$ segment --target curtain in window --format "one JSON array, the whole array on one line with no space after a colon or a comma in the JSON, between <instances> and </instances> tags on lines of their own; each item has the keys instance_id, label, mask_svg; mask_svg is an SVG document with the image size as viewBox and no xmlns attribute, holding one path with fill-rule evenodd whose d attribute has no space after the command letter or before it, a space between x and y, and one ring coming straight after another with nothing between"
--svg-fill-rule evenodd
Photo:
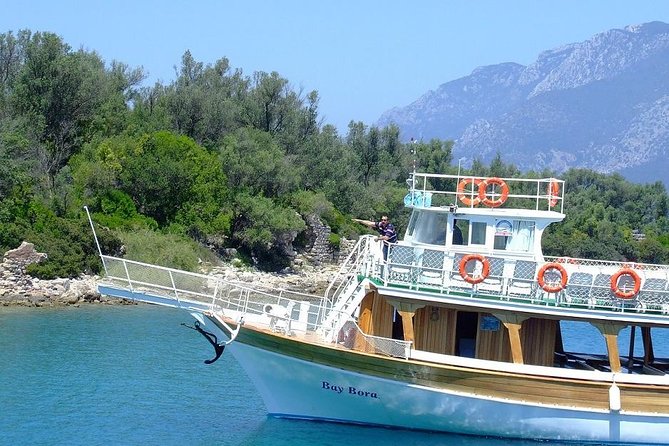
<instances>
[{"instance_id":1,"label":"curtain in window","mask_svg":"<svg viewBox=\"0 0 669 446\"><path fill-rule=\"evenodd\" d=\"M513 227L512 236L507 246L508 251L509 250L528 252L531 248L533 244L534 226L534 222L524 221L513 221Z\"/></svg>"}]
</instances>

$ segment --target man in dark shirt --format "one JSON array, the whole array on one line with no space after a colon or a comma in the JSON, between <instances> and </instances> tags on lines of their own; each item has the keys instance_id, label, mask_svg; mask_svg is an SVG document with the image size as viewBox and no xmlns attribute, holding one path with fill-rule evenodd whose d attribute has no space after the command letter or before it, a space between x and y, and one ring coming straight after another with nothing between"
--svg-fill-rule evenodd
<instances>
[{"instance_id":1,"label":"man in dark shirt","mask_svg":"<svg viewBox=\"0 0 669 446\"><path fill-rule=\"evenodd\" d=\"M384 260L387 259L388 247L390 243L396 243L398 237L393 224L389 221L388 217L384 215L379 222L369 221L370 220L353 219L353 220L379 232L377 239L383 241L383 250Z\"/></svg>"}]
</instances>

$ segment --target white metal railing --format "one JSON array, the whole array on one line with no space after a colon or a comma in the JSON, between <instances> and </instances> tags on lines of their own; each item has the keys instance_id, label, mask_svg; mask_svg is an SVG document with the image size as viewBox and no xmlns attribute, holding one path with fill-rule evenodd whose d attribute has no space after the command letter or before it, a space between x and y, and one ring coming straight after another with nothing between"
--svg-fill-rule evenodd
<instances>
[{"instance_id":1,"label":"white metal railing","mask_svg":"<svg viewBox=\"0 0 669 446\"><path fill-rule=\"evenodd\" d=\"M473 176L419 173L413 172L407 182L410 191L405 198L405 205L409 207L427 207L456 205L460 207L470 207L485 206L486 200L497 202L508 207L563 212L564 198L564 181L554 178L529 179L519 178L497 178Z\"/></svg>"},{"instance_id":2,"label":"white metal railing","mask_svg":"<svg viewBox=\"0 0 669 446\"><path fill-rule=\"evenodd\" d=\"M669 266L663 265L567 258L561 257L546 257L540 261L516 257L484 256L487 264L487 276L477 284L483 273L483 265L479 260L466 261L463 278L460 267L467 252L454 252L397 244L391 246L386 264L381 273L367 275L370 279L384 285L393 286L442 294L475 295L502 300L514 300L533 304L631 312L653 312L659 314L669 314Z\"/></svg>"},{"instance_id":3,"label":"white metal railing","mask_svg":"<svg viewBox=\"0 0 669 446\"><path fill-rule=\"evenodd\" d=\"M110 256L101 255L107 275L98 283L111 296L135 299L189 310L196 309L200 311L204 309L230 317L238 322L247 321L290 335L313 333L311 341L327 343L336 342L345 347L349 344L339 342L347 331L349 338L352 325L356 328L355 337L359 345L367 346L364 350L405 358L409 357L409 342L375 337L363 333L352 318L348 308L346 312L333 308L333 301L324 296L318 296L289 290L248 285L208 275L183 271ZM336 301L349 298L341 293L333 295ZM325 326L324 321L329 317L339 322ZM333 327L341 327L332 334ZM360 260L369 258L364 254ZM360 261L352 264L360 266ZM365 252L366 247L359 252ZM352 271L358 271L356 266Z\"/></svg>"}]
</instances>

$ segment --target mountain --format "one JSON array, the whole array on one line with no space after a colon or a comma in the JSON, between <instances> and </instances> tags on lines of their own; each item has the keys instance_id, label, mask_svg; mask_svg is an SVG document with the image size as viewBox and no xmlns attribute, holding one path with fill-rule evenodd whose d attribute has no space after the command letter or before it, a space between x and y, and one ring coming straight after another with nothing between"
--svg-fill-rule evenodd
<instances>
[{"instance_id":1,"label":"mountain","mask_svg":"<svg viewBox=\"0 0 669 446\"><path fill-rule=\"evenodd\" d=\"M516 164L521 170L549 168L561 172L571 167L585 167L605 173L619 172L631 181L650 182L660 180L669 186L669 35L669 25L660 21L603 32L584 42L567 45L541 53L534 64L524 66L513 62L477 68L468 76L443 84L434 91L430 91L411 104L389 110L380 117L378 125L397 124L406 139L413 138L427 140L435 137L454 140L454 158L478 159L487 162L499 152L504 162Z\"/></svg>"}]
</instances>

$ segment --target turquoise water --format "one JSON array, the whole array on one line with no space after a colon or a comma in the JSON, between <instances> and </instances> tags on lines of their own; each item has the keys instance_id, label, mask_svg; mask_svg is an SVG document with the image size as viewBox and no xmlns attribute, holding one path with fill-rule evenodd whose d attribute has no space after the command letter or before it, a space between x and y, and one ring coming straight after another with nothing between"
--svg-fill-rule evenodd
<instances>
[{"instance_id":1,"label":"turquoise water","mask_svg":"<svg viewBox=\"0 0 669 446\"><path fill-rule=\"evenodd\" d=\"M214 365L205 365L202 361L213 356L213 349L200 335L181 326L182 322L192 324L191 316L181 311L151 306L87 306L79 308L35 309L13 308L0 310L0 445L164 445L179 444L200 445L263 445L282 446L331 445L351 446L374 445L433 446L449 445L494 446L506 445L525 446L540 444L532 441L514 441L268 418L259 396L233 357L226 353ZM590 334L584 332L566 344L589 338Z\"/></svg>"}]
</instances>

